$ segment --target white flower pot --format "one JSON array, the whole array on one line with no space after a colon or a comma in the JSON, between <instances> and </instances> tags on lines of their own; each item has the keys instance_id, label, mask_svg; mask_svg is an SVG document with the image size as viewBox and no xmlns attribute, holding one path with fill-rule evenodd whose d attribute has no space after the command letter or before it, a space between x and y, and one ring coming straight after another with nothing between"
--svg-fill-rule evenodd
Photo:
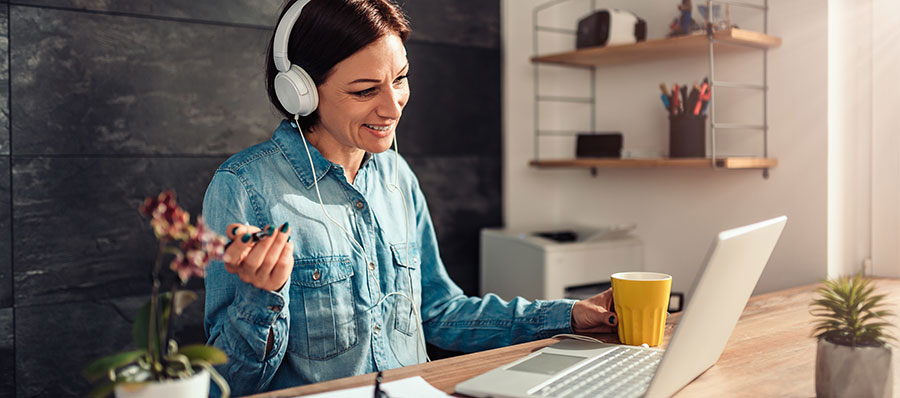
<instances>
[{"instance_id":1,"label":"white flower pot","mask_svg":"<svg viewBox=\"0 0 900 398\"><path fill-rule=\"evenodd\" d=\"M120 385L115 388L115 396L118 398L154 398L158 397L173 398L205 398L209 396L210 380L210 375L206 369L201 369L189 378L177 380L167 380L156 382L151 382L144 384L126 384Z\"/></svg>"},{"instance_id":2,"label":"white flower pot","mask_svg":"<svg viewBox=\"0 0 900 398\"><path fill-rule=\"evenodd\" d=\"M890 346L876 347L852 347L834 344L819 338L816 362L816 394L818 398L838 398L843 397L866 398L892 398L892 375L891 350Z\"/></svg>"}]
</instances>

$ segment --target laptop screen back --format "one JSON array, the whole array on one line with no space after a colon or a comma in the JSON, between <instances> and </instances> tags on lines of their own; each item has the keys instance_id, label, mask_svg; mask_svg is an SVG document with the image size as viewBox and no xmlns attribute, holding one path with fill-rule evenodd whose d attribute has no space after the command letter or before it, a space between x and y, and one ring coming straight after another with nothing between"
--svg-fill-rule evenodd
<instances>
[{"instance_id":1,"label":"laptop screen back","mask_svg":"<svg viewBox=\"0 0 900 398\"><path fill-rule=\"evenodd\" d=\"M758 223L721 232L714 241L707 258L705 268L700 272L693 291L693 296L682 316L645 397L667 397L672 395L715 363L721 354L784 228L786 217L782 216Z\"/></svg>"}]
</instances>

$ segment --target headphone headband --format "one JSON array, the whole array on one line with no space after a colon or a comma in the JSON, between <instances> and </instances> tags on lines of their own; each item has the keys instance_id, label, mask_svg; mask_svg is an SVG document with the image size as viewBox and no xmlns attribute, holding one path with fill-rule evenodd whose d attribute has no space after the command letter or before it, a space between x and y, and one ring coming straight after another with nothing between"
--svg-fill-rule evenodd
<instances>
[{"instance_id":1,"label":"headphone headband","mask_svg":"<svg viewBox=\"0 0 900 398\"><path fill-rule=\"evenodd\" d=\"M275 33L273 47L274 62L278 71L283 72L290 70L291 63L288 58L288 43L291 31L294 25L299 18L302 10L311 0L298 0L287 10L279 22Z\"/></svg>"}]
</instances>

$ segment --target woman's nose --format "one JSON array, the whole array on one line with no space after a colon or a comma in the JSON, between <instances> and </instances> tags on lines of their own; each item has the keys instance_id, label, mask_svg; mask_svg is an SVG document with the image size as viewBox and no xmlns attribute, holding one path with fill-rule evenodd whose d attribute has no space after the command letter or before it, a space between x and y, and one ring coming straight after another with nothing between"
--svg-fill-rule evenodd
<instances>
[{"instance_id":1,"label":"woman's nose","mask_svg":"<svg viewBox=\"0 0 900 398\"><path fill-rule=\"evenodd\" d=\"M401 116L402 110L405 104L405 96L403 90L385 90L379 99L378 107L375 109L378 115L385 118L397 119Z\"/></svg>"}]
</instances>

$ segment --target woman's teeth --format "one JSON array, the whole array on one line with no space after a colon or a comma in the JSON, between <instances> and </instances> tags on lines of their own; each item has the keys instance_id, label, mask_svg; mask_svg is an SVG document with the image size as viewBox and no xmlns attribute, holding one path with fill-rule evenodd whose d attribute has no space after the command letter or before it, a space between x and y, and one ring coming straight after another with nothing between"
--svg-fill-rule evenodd
<instances>
[{"instance_id":1,"label":"woman's teeth","mask_svg":"<svg viewBox=\"0 0 900 398\"><path fill-rule=\"evenodd\" d=\"M385 131L389 129L390 127L390 125L384 126L376 126L368 124L365 124L363 125L374 130L381 131Z\"/></svg>"}]
</instances>

